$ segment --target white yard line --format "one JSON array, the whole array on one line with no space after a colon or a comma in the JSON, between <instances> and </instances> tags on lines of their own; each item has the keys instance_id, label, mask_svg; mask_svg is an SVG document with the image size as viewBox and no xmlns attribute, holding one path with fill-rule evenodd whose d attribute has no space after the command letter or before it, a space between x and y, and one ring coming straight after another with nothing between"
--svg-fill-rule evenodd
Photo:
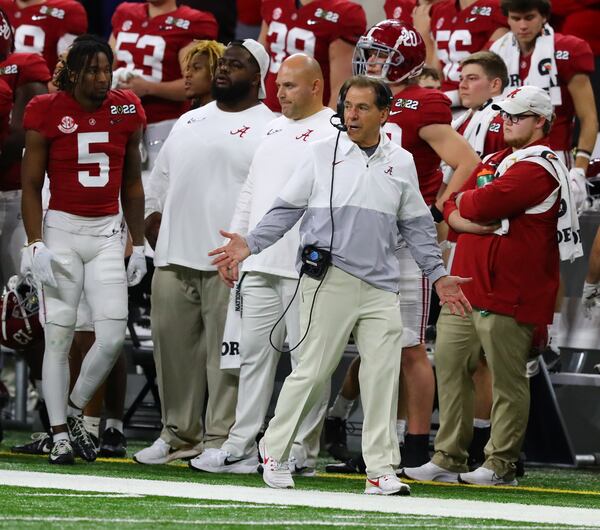
<instances>
[{"instance_id":1,"label":"white yard line","mask_svg":"<svg viewBox=\"0 0 600 530\"><path fill-rule=\"evenodd\" d=\"M170 497L245 502L260 504L306 506L317 508L328 508L367 512L374 512L482 519L494 519L535 523L600 526L600 509L528 505L513 503L499 503L479 501L431 498L370 496L358 494L304 490L282 490L230 485L211 485L198 483L120 478L97 476L2 470L0 474L0 484L26 487L47 488L104 493L117 493L151 495Z\"/></svg>"}]
</instances>

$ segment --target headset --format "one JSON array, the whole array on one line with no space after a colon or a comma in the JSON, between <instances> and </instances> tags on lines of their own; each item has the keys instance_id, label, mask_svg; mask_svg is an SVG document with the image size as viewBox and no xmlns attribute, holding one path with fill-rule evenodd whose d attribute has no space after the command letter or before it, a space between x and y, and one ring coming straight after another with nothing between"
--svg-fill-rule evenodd
<instances>
[{"instance_id":1,"label":"headset","mask_svg":"<svg viewBox=\"0 0 600 530\"><path fill-rule=\"evenodd\" d=\"M330 122L338 131L335 144L331 169L331 179L329 205L331 225L331 236L328 250L322 249L309 245L304 247L301 255L302 265L299 278L293 296L282 314L273 326L269 335L269 341L271 346L280 353L289 353L298 348L307 336L312 320L312 314L317 294L324 280L331 261L332 250L335 228L333 213L333 192L338 145L341 133L348 130L344 122L344 115L346 94L350 87L354 85L357 76L345 81L340 89L336 106L336 113L331 116ZM283 320L295 298L299 288L301 278L305 274L319 281L312 300L307 327L303 336L296 345L286 350L281 350L272 342L272 336L278 324ZM393 98L393 93L387 84L379 80L369 78L376 95L376 107L390 109ZM338 119L340 123L334 123L334 118Z\"/></svg>"}]
</instances>

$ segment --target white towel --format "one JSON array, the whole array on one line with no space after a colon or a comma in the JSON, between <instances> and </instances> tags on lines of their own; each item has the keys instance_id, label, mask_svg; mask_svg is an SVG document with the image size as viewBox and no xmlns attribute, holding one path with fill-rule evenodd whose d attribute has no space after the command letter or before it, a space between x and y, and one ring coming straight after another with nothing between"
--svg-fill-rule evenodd
<instances>
[{"instance_id":1,"label":"white towel","mask_svg":"<svg viewBox=\"0 0 600 530\"><path fill-rule=\"evenodd\" d=\"M528 85L533 85L548 91L553 105L558 106L562 104L561 90L558 84L557 69L555 54L554 29L548 24L544 24L541 35L535 40L535 47L531 59L530 67L527 77L517 86ZM498 54L506 64L509 76L510 86L505 89L505 94L509 93L516 85L512 84L512 80L518 78L521 54L516 37L512 32L508 33L493 43L489 50Z\"/></svg>"},{"instance_id":2,"label":"white towel","mask_svg":"<svg viewBox=\"0 0 600 530\"><path fill-rule=\"evenodd\" d=\"M560 194L560 203L557 229L560 257L562 261L573 261L577 258L583 256L579 223L569 183L569 172L565 165L554 152L544 145L535 145L516 151L502 160L493 178L499 178L515 163L525 160L541 165L554 177L558 184L556 189L541 203L527 210L525 214L538 214L549 210L554 204L558 195ZM499 235L506 235L509 231L510 224L508 219L501 219L501 226L495 233Z\"/></svg>"}]
</instances>

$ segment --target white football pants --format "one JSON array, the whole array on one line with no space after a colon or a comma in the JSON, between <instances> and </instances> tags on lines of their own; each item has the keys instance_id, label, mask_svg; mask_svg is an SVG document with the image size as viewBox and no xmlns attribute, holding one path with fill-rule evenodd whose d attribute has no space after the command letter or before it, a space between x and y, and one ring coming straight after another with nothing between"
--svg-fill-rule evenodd
<instances>
[{"instance_id":1,"label":"white football pants","mask_svg":"<svg viewBox=\"0 0 600 530\"><path fill-rule=\"evenodd\" d=\"M21 216L21 190L0 192L0 288L6 284L9 278L19 272L21 255L21 251L27 240Z\"/></svg>"},{"instance_id":2,"label":"white football pants","mask_svg":"<svg viewBox=\"0 0 600 530\"><path fill-rule=\"evenodd\" d=\"M43 286L43 296L45 307L45 335L46 343L43 367L43 387L51 425L65 424L69 381L68 356L76 323L77 309L83 291L91 309L96 338L81 367L81 371L70 397L73 404L80 408L85 407L112 368L120 353L124 341L128 310L126 277L120 231L110 235L93 235L69 232L54 227L44 226L44 242L60 262L51 264L58 287Z\"/></svg>"}]
</instances>

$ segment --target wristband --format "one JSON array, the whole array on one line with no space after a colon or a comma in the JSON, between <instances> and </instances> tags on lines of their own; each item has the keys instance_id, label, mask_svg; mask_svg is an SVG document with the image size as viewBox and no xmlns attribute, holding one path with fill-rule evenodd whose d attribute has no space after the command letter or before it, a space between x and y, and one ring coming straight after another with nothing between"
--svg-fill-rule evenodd
<instances>
[{"instance_id":1,"label":"wristband","mask_svg":"<svg viewBox=\"0 0 600 530\"><path fill-rule=\"evenodd\" d=\"M43 242L43 240L38 238L39 239L35 239L27 243L26 247L28 247L38 242Z\"/></svg>"},{"instance_id":2,"label":"wristband","mask_svg":"<svg viewBox=\"0 0 600 530\"><path fill-rule=\"evenodd\" d=\"M435 223L439 223L445 220L442 212L436 207L435 203L430 206L430 211L432 216Z\"/></svg>"},{"instance_id":3,"label":"wristband","mask_svg":"<svg viewBox=\"0 0 600 530\"><path fill-rule=\"evenodd\" d=\"M575 158L580 157L590 160L591 158L592 153L591 152L584 149L578 148L576 148L575 153Z\"/></svg>"}]
</instances>

